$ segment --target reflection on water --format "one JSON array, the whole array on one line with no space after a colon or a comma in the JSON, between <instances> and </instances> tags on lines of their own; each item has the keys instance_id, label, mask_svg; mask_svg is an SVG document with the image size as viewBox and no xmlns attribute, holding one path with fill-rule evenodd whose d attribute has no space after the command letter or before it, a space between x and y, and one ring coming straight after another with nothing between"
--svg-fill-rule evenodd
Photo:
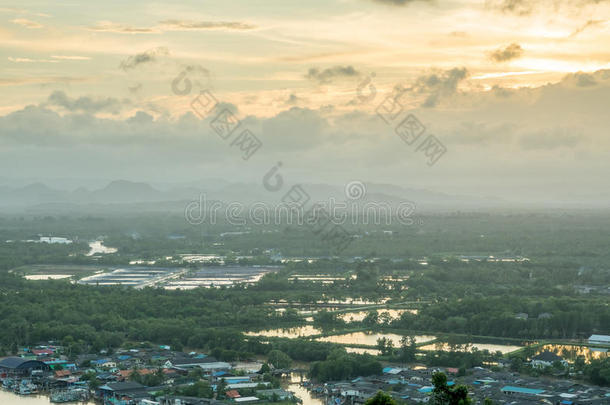
<instances>
[{"instance_id":1,"label":"reflection on water","mask_svg":"<svg viewBox=\"0 0 610 405\"><path fill-rule=\"evenodd\" d=\"M51 404L49 397L40 395L20 396L8 391L0 390L0 404L5 405L47 405ZM96 404L92 401L88 402L70 402L73 404L80 404L92 405Z\"/></svg>"},{"instance_id":2,"label":"reflection on water","mask_svg":"<svg viewBox=\"0 0 610 405\"><path fill-rule=\"evenodd\" d=\"M574 362L578 356L583 356L588 364L592 359L601 359L609 357L608 349L592 348L583 346L561 345L548 344L539 348L535 355L536 355L544 351L550 351L560 356L570 362Z\"/></svg>"},{"instance_id":3,"label":"reflection on water","mask_svg":"<svg viewBox=\"0 0 610 405\"><path fill-rule=\"evenodd\" d=\"M379 350L375 349L356 348L354 347L345 347L345 348L348 353L367 354L368 354L376 356L381 354Z\"/></svg>"},{"instance_id":4,"label":"reflection on water","mask_svg":"<svg viewBox=\"0 0 610 405\"><path fill-rule=\"evenodd\" d=\"M474 343L470 343L462 345L456 345L453 349L456 351L470 351L473 347L480 351L487 350L491 353L499 351L503 354L510 353L515 351L521 349L521 346L509 345L494 344ZM441 350L446 351L450 351L451 348L449 344L445 342L436 342L438 343L423 346L419 349L426 351Z\"/></svg>"},{"instance_id":5,"label":"reflection on water","mask_svg":"<svg viewBox=\"0 0 610 405\"><path fill-rule=\"evenodd\" d=\"M327 342L345 344L361 344L373 346L377 344L377 339L384 338L391 339L395 347L400 346L400 341L403 336L398 334L390 333L357 332L356 332L346 334L329 336L319 338L316 340ZM414 337L417 343L421 343L434 340L437 337L428 335L417 335L412 337Z\"/></svg>"},{"instance_id":6,"label":"reflection on water","mask_svg":"<svg viewBox=\"0 0 610 405\"><path fill-rule=\"evenodd\" d=\"M28 280L54 280L67 278L71 277L71 275L61 274L45 274L41 275L37 274L35 275L27 275L24 277Z\"/></svg>"},{"instance_id":7,"label":"reflection on water","mask_svg":"<svg viewBox=\"0 0 610 405\"><path fill-rule=\"evenodd\" d=\"M87 256L92 256L98 254L109 254L116 253L118 249L117 248L107 247L103 245L103 241L96 241L89 243L90 250L87 254Z\"/></svg>"},{"instance_id":8,"label":"reflection on water","mask_svg":"<svg viewBox=\"0 0 610 405\"><path fill-rule=\"evenodd\" d=\"M256 332L246 332L246 335L253 336L278 337L287 338L294 338L303 337L321 334L322 332L321 330L310 325L296 327L292 328L276 329L267 330Z\"/></svg>"},{"instance_id":9,"label":"reflection on water","mask_svg":"<svg viewBox=\"0 0 610 405\"><path fill-rule=\"evenodd\" d=\"M301 379L301 375L297 373L291 373L289 381L285 386L288 391L292 391L296 396L302 400L302 405L324 405L323 397L316 397L311 394L306 388L300 385L300 381L307 381L306 378Z\"/></svg>"},{"instance_id":10,"label":"reflection on water","mask_svg":"<svg viewBox=\"0 0 610 405\"><path fill-rule=\"evenodd\" d=\"M381 309L375 310L379 317L389 317L391 320L399 318L403 313L408 312L414 314L418 313L418 309ZM340 314L339 318L346 322L359 322L363 320L367 315L370 311L358 311L356 312L348 312Z\"/></svg>"}]
</instances>

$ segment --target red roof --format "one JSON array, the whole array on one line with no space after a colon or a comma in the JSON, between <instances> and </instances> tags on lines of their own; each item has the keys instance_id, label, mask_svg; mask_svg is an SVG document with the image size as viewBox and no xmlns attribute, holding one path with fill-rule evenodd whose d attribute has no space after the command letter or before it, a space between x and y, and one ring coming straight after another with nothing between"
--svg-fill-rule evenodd
<instances>
[{"instance_id":1,"label":"red roof","mask_svg":"<svg viewBox=\"0 0 610 405\"><path fill-rule=\"evenodd\" d=\"M54 353L55 352L51 349L36 349L32 350L32 352L33 354L38 356L41 355L50 355Z\"/></svg>"},{"instance_id":2,"label":"red roof","mask_svg":"<svg viewBox=\"0 0 610 405\"><path fill-rule=\"evenodd\" d=\"M456 368L446 368L446 371L449 373L456 374L460 371Z\"/></svg>"},{"instance_id":3,"label":"red roof","mask_svg":"<svg viewBox=\"0 0 610 405\"><path fill-rule=\"evenodd\" d=\"M71 372L68 370L58 370L54 372L54 376L57 378L59 378L66 377L71 375Z\"/></svg>"},{"instance_id":4,"label":"red roof","mask_svg":"<svg viewBox=\"0 0 610 405\"><path fill-rule=\"evenodd\" d=\"M226 391L225 394L228 398L239 398L240 396L239 392L236 390L228 390L230 391Z\"/></svg>"}]
</instances>

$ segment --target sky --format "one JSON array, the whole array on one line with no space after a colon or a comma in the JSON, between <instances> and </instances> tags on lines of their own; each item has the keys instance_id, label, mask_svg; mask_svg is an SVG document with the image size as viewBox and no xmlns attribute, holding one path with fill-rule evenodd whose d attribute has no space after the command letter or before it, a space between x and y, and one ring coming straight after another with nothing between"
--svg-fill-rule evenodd
<instances>
[{"instance_id":1,"label":"sky","mask_svg":"<svg viewBox=\"0 0 610 405\"><path fill-rule=\"evenodd\" d=\"M221 178L236 182L258 182L276 164L292 182L343 184L352 180L398 185L464 195L490 196L510 200L607 203L610 198L610 0L313 0L305 2L279 0L150 2L109 2L27 1L0 3L0 184L26 184L33 181L55 182L70 179L73 185L120 179L158 183L187 183L209 178ZM228 118L235 128L218 126L219 120ZM244 148L254 135L258 148Z\"/></svg>"}]
</instances>

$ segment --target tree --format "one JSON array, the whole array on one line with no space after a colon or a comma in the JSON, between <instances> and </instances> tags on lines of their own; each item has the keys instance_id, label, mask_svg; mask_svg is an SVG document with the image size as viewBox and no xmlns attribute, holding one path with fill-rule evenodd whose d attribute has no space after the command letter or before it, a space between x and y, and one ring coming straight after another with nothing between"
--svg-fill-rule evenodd
<instances>
[{"instance_id":1,"label":"tree","mask_svg":"<svg viewBox=\"0 0 610 405\"><path fill-rule=\"evenodd\" d=\"M281 369L285 369L290 367L292 363L292 359L285 353L279 350L271 350L268 355L268 362L276 368Z\"/></svg>"},{"instance_id":2,"label":"tree","mask_svg":"<svg viewBox=\"0 0 610 405\"><path fill-rule=\"evenodd\" d=\"M434 386L432 401L432 404L437 405L468 405L472 403L468 396L468 391L467 387L463 385L459 385L452 389L447 384L447 377L444 373L438 372L433 375L432 381Z\"/></svg>"},{"instance_id":3,"label":"tree","mask_svg":"<svg viewBox=\"0 0 610 405\"><path fill-rule=\"evenodd\" d=\"M207 381L199 381L187 386L178 390L181 395L203 398L213 398L213 390Z\"/></svg>"},{"instance_id":4,"label":"tree","mask_svg":"<svg viewBox=\"0 0 610 405\"><path fill-rule=\"evenodd\" d=\"M368 399L365 403L365 405L396 405L396 401L388 394L382 391L378 391L376 395Z\"/></svg>"},{"instance_id":5,"label":"tree","mask_svg":"<svg viewBox=\"0 0 610 405\"><path fill-rule=\"evenodd\" d=\"M380 351L382 355L392 355L394 350L393 343L393 341L389 338L383 337L378 339L377 340L377 347L379 351Z\"/></svg>"},{"instance_id":6,"label":"tree","mask_svg":"<svg viewBox=\"0 0 610 405\"><path fill-rule=\"evenodd\" d=\"M227 387L227 383L224 378L221 378L221 379L217 386L217 399L223 399L225 396L225 392Z\"/></svg>"},{"instance_id":7,"label":"tree","mask_svg":"<svg viewBox=\"0 0 610 405\"><path fill-rule=\"evenodd\" d=\"M415 355L417 349L416 342L414 337L403 336L400 341L400 360L405 362L414 361L416 357Z\"/></svg>"}]
</instances>

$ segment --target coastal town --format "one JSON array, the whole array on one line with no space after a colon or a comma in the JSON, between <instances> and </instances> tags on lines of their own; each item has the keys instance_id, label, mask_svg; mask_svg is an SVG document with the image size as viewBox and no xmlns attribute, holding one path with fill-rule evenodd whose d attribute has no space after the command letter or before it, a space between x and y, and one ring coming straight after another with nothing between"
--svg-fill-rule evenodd
<instances>
[{"instance_id":1,"label":"coastal town","mask_svg":"<svg viewBox=\"0 0 610 405\"><path fill-rule=\"evenodd\" d=\"M361 376L348 380L320 382L310 379L305 365L279 369L260 357L247 361L221 361L206 353L174 351L169 345L154 345L143 343L134 347L70 356L64 347L48 342L31 348L20 348L18 355L0 359L0 378L3 390L19 396L46 396L51 403L83 402L110 405L190 405L244 403L302 403L306 405L321 404L363 404L380 391L388 392L398 403L411 404L428 403L434 392L433 375L443 373L447 379L447 386L464 385L474 403L521 404L577 405L582 404L601 405L610 403L610 388L585 383L569 372L573 367L560 356L550 351L545 351L529 359L530 367L541 370L568 370L568 378L564 372L550 373L543 378L524 375L511 371L509 359L501 359L494 365L466 369L450 367L427 367L416 362L409 364L393 364L384 362L384 367L378 375ZM592 335L589 340L602 348L596 349L604 352L610 349L610 336Z\"/></svg>"}]
</instances>

